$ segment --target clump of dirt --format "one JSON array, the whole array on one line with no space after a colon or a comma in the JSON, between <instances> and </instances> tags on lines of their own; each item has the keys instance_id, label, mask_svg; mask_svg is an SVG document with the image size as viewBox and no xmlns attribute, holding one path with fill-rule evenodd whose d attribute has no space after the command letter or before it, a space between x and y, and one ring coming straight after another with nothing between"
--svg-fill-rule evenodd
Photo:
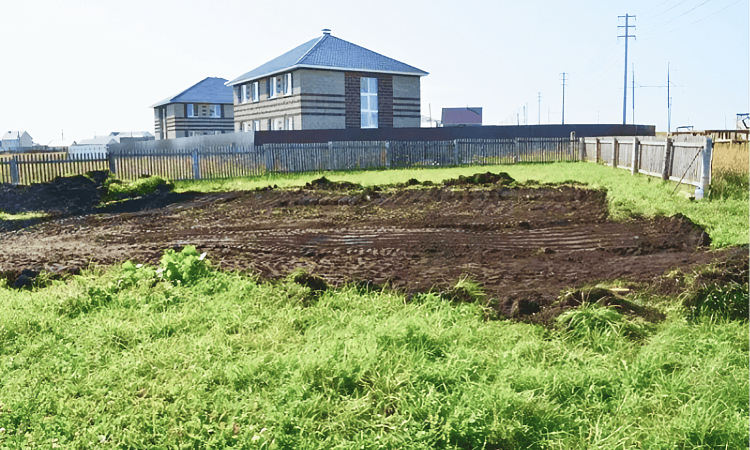
<instances>
[{"instance_id":1,"label":"clump of dirt","mask_svg":"<svg viewBox=\"0 0 750 450\"><path fill-rule=\"evenodd\" d=\"M336 182L329 180L325 177L322 177L305 184L305 189L313 190L315 189L333 191L344 191L349 190L362 189L361 185L349 182Z\"/></svg>"},{"instance_id":2,"label":"clump of dirt","mask_svg":"<svg viewBox=\"0 0 750 450\"><path fill-rule=\"evenodd\" d=\"M496 174L489 172L484 173L478 173L467 177L462 175L455 179L448 179L442 183L446 186L481 185L487 185L494 184L509 185L515 181L510 175L504 172L500 172Z\"/></svg>"}]
</instances>

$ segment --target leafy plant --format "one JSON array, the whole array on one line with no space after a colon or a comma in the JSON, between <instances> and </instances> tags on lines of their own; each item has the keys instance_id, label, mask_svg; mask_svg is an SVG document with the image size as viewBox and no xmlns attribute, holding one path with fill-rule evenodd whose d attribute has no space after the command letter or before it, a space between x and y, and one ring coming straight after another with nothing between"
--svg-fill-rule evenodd
<instances>
[{"instance_id":1,"label":"leafy plant","mask_svg":"<svg viewBox=\"0 0 750 450\"><path fill-rule=\"evenodd\" d=\"M199 253L195 246L189 245L183 248L179 253L172 249L166 250L160 261L160 267L156 272L157 275L166 280L176 283L189 285L194 283L209 272L210 265L209 261L205 259L206 253Z\"/></svg>"}]
</instances>

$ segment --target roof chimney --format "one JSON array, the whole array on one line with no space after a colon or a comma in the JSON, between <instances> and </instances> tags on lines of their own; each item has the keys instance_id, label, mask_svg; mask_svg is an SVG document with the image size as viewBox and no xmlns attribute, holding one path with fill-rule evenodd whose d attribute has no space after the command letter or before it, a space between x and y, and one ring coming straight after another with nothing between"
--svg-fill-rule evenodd
<instances>
[{"instance_id":1,"label":"roof chimney","mask_svg":"<svg viewBox=\"0 0 750 450\"><path fill-rule=\"evenodd\" d=\"M323 34L326 35L330 35L331 31L332 30L325 28L327 29L322 29Z\"/></svg>"}]
</instances>

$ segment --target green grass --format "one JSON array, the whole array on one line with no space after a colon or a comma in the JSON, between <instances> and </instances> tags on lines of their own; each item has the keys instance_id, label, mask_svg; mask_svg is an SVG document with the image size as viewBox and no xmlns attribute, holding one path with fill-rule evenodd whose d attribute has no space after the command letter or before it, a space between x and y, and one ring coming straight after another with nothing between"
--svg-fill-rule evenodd
<instances>
[{"instance_id":1,"label":"green grass","mask_svg":"<svg viewBox=\"0 0 750 450\"><path fill-rule=\"evenodd\" d=\"M729 180L722 178L714 180L717 192L732 192L726 195L718 194L706 199L695 201L689 198L695 190L692 186L680 185L674 193L677 183L643 175L632 176L629 171L588 163L554 163L550 164L528 164L404 170L346 172L324 173L330 181L347 181L367 186L404 183L413 178L422 182L429 181L436 183L462 175L467 176L479 172L506 172L518 182L564 183L569 182L584 183L593 188L607 188L610 214L614 220L625 220L641 217L669 216L679 213L683 214L706 229L712 239L712 245L717 248L735 245L748 245L750 233L750 212L748 190L742 187L743 179ZM175 183L178 191L194 190L207 192L230 190L247 190L273 185L281 187L299 187L323 175L319 174L281 174L257 178L248 178L213 181L180 181Z\"/></svg>"},{"instance_id":2,"label":"green grass","mask_svg":"<svg viewBox=\"0 0 750 450\"><path fill-rule=\"evenodd\" d=\"M160 269L130 264L104 272L96 270L31 291L12 291L0 286L0 448L117 448L126 449L177 448L357 449L361 448L496 449L744 448L748 441L748 321L699 319L688 323L678 300L661 300L657 304L668 313L667 321L647 326L606 308L586 307L562 317L556 329L507 321L486 321L480 304L450 301L433 294L418 295L409 303L399 293L366 291L351 287L314 294L291 278L275 283L261 283L251 276L216 271L189 248L186 254L167 253ZM478 291L469 280L457 280L458 287Z\"/></svg>"},{"instance_id":3,"label":"green grass","mask_svg":"<svg viewBox=\"0 0 750 450\"><path fill-rule=\"evenodd\" d=\"M28 212L15 214L11 214L0 211L0 221L22 221L45 218L48 214L41 212Z\"/></svg>"}]
</instances>

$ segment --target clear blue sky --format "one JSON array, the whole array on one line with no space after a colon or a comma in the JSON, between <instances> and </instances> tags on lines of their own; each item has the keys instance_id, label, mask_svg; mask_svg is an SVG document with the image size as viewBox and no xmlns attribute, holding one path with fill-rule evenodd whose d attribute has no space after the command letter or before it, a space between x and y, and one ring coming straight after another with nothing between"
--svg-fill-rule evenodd
<instances>
[{"instance_id":1,"label":"clear blue sky","mask_svg":"<svg viewBox=\"0 0 750 450\"><path fill-rule=\"evenodd\" d=\"M331 28L333 35L431 73L422 79L422 114L438 117L442 107L473 106L484 107L484 125L524 122L523 109L527 105L528 123L561 123L562 73L566 72L565 123L622 123L624 67L624 21L618 15L635 15L630 32L637 37L629 40L627 122L633 123L631 69L635 71L635 122L667 130L667 67L671 68L672 126L692 125L699 129L734 128L735 114L749 112L749 0L549 1L442 1L380 0L372 3L337 0L266 2L239 0L91 0L79 1L24 0L2 2L0 36L3 47L0 93L0 130L27 130L38 143L45 144L54 139L84 139L114 131L141 130L153 132L153 112L148 106L209 76L233 78L321 34L321 28Z\"/></svg>"}]
</instances>

